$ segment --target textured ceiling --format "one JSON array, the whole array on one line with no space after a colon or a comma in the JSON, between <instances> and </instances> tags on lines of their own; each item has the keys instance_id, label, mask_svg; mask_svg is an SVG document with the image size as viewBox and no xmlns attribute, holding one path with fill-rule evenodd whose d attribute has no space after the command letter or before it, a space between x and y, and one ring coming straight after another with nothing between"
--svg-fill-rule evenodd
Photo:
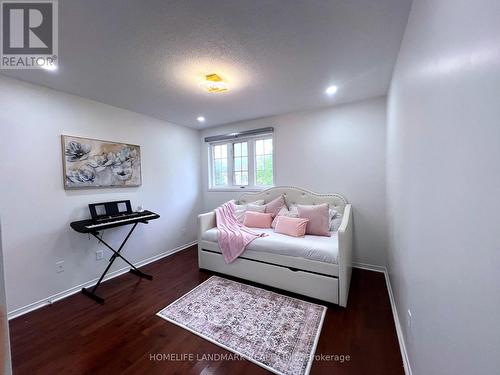
<instances>
[{"instance_id":1,"label":"textured ceiling","mask_svg":"<svg viewBox=\"0 0 500 375\"><path fill-rule=\"evenodd\" d=\"M59 2L59 48L60 66L57 72L20 70L1 72L4 74L179 124L197 128L353 101L386 94L409 12L410 0L184 0L175 1L144 0L65 0ZM198 87L199 78L208 73L218 73L230 83L231 91L220 94L207 94ZM339 91L332 99L323 92L330 84L338 85ZM195 120L200 114L207 118L202 126Z\"/></svg>"}]
</instances>

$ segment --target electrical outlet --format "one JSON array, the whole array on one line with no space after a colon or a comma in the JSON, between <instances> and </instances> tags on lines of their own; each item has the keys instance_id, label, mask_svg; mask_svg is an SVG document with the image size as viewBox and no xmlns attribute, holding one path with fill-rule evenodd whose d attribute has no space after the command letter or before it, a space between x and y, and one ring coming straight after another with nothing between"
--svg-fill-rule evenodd
<instances>
[{"instance_id":1,"label":"electrical outlet","mask_svg":"<svg viewBox=\"0 0 500 375\"><path fill-rule=\"evenodd\" d=\"M60 273L64 272L64 261L60 261L56 262L56 273Z\"/></svg>"},{"instance_id":2,"label":"electrical outlet","mask_svg":"<svg viewBox=\"0 0 500 375\"><path fill-rule=\"evenodd\" d=\"M96 261L102 260L104 257L104 251L102 250L97 250L96 253Z\"/></svg>"}]
</instances>

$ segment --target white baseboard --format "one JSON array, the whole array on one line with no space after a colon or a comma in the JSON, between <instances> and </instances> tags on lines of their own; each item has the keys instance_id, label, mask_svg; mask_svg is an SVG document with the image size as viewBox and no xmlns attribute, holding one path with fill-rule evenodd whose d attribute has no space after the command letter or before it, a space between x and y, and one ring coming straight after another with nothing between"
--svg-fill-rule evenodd
<instances>
[{"instance_id":1,"label":"white baseboard","mask_svg":"<svg viewBox=\"0 0 500 375\"><path fill-rule=\"evenodd\" d=\"M403 361L404 370L406 375L412 375L412 372L407 351L405 343L402 329L396 306L388 272L386 267L376 265L372 265L363 263L359 263L353 262L352 264L354 268L358 268L372 271L384 273L387 288L390 300L391 308L393 315L397 335L401 353Z\"/></svg>"},{"instance_id":2,"label":"white baseboard","mask_svg":"<svg viewBox=\"0 0 500 375\"><path fill-rule=\"evenodd\" d=\"M363 269L377 272L386 273L386 268L383 266L373 265L364 263L356 262L352 262L352 266L355 268Z\"/></svg>"},{"instance_id":3,"label":"white baseboard","mask_svg":"<svg viewBox=\"0 0 500 375\"><path fill-rule=\"evenodd\" d=\"M8 313L8 319L10 320L53 303L60 300L68 297L81 291L82 288L90 287L96 284L99 278L96 278L89 281L66 290L47 297L38 301L14 310ZM199 241L192 241L192 242L185 244L173 249L156 255L137 262L132 264L138 268L178 252L194 245ZM114 278L128 272L131 267L125 267L109 273L103 280L104 281Z\"/></svg>"}]
</instances>

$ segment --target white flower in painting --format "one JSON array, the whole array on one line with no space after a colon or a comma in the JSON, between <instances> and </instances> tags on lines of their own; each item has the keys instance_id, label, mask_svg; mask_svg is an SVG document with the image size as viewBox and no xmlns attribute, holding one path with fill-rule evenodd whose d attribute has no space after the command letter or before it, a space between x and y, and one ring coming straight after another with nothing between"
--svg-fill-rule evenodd
<instances>
[{"instance_id":1,"label":"white flower in painting","mask_svg":"<svg viewBox=\"0 0 500 375\"><path fill-rule=\"evenodd\" d=\"M82 167L84 168L69 170L67 176L66 176L69 181L76 184L83 183L93 183L95 178L95 173L93 169L86 167Z\"/></svg>"},{"instance_id":2,"label":"white flower in painting","mask_svg":"<svg viewBox=\"0 0 500 375\"><path fill-rule=\"evenodd\" d=\"M85 160L89 157L88 153L89 154L91 150L91 146L87 144L82 144L78 142L72 141L66 146L65 153L67 161L72 162L78 161L81 160Z\"/></svg>"},{"instance_id":3,"label":"white flower in painting","mask_svg":"<svg viewBox=\"0 0 500 375\"><path fill-rule=\"evenodd\" d=\"M137 150L131 148L127 146L125 146L116 154L116 158L122 163L128 161L132 162L136 160L137 156Z\"/></svg>"},{"instance_id":4,"label":"white flower in painting","mask_svg":"<svg viewBox=\"0 0 500 375\"><path fill-rule=\"evenodd\" d=\"M87 165L93 168L94 168L97 173L101 172L107 168L105 167L108 167L114 165L115 163L116 158L114 154L110 152L111 153L105 154L97 155L90 159Z\"/></svg>"},{"instance_id":5,"label":"white flower in painting","mask_svg":"<svg viewBox=\"0 0 500 375\"><path fill-rule=\"evenodd\" d=\"M117 178L122 181L126 181L130 179L132 177L133 171L131 167L130 162L126 162L128 163L123 163L119 165L113 166L112 169L113 173L116 177Z\"/></svg>"}]
</instances>

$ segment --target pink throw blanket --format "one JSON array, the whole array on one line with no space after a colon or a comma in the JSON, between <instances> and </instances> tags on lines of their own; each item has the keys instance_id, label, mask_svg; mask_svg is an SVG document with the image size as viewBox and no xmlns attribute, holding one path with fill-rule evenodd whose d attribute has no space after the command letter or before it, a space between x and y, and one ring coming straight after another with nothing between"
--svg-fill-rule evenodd
<instances>
[{"instance_id":1,"label":"pink throw blanket","mask_svg":"<svg viewBox=\"0 0 500 375\"><path fill-rule=\"evenodd\" d=\"M235 205L231 200L216 209L216 217L218 233L218 243L226 263L231 263L239 256L243 253L247 245L256 238L267 236L265 233L258 233L241 224L237 219L235 215Z\"/></svg>"}]
</instances>

